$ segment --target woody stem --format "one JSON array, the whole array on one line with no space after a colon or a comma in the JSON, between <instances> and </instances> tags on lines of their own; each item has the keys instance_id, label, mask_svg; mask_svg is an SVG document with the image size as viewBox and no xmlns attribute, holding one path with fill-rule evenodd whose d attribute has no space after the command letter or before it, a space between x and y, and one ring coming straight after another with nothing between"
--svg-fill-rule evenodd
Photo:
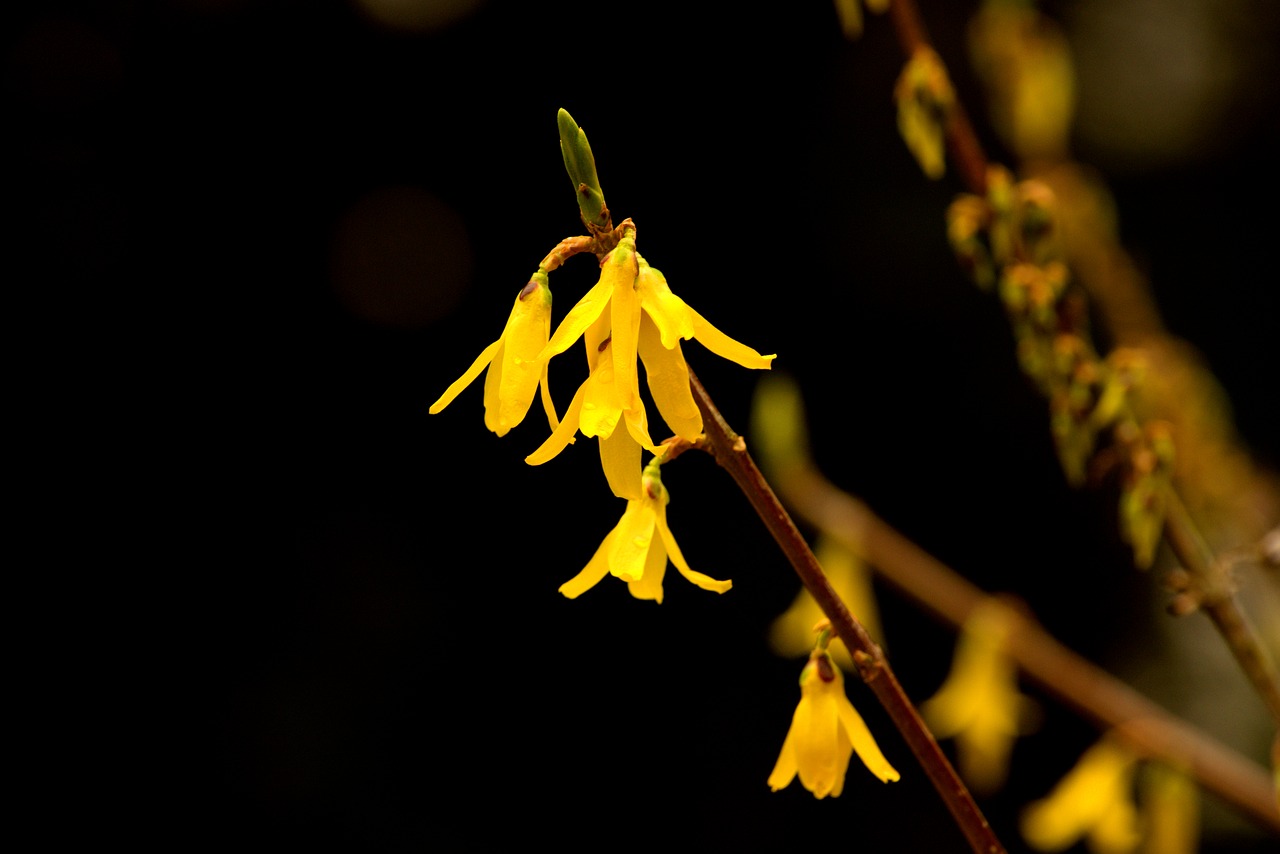
<instances>
[{"instance_id":1,"label":"woody stem","mask_svg":"<svg viewBox=\"0 0 1280 854\"><path fill-rule=\"evenodd\" d=\"M887 712L975 852L994 854L1005 851L966 787L941 750L898 681L883 653L837 595L811 550L746 449L745 441L729 426L691 369L689 383L702 416L709 447L718 464L728 471L752 505L806 587L854 657L860 675Z\"/></svg>"}]
</instances>

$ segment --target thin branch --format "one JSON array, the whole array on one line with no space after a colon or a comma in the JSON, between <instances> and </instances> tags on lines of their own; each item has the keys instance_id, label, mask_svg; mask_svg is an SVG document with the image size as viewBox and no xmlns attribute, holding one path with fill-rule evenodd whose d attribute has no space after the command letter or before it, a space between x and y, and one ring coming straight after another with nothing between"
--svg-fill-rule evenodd
<instances>
[{"instance_id":1,"label":"thin branch","mask_svg":"<svg viewBox=\"0 0 1280 854\"><path fill-rule=\"evenodd\" d=\"M1012 625L1006 650L1025 674L1048 692L1104 729L1113 730L1129 747L1144 757L1160 760L1195 777L1201 785L1273 832L1280 832L1280 816L1267 772L1168 712L1055 640L1030 617L1010 610ZM938 617L958 629L988 595L897 532L860 501L829 483L808 460L798 460L773 475L779 490L796 514L864 558L882 577Z\"/></svg>"},{"instance_id":2,"label":"thin branch","mask_svg":"<svg viewBox=\"0 0 1280 854\"><path fill-rule=\"evenodd\" d=\"M1200 588L1208 593L1202 606L1275 720L1280 725L1280 678L1253 626L1235 598L1220 562L1216 560L1177 494L1171 489L1170 511L1165 521L1164 536L1180 562L1195 577ZM985 195L988 164L976 134L958 100L949 116L946 137L952 160L966 187L974 194ZM919 49L931 46L914 0L891 0L889 16L904 55L909 58Z\"/></svg>"},{"instance_id":3,"label":"thin branch","mask_svg":"<svg viewBox=\"0 0 1280 854\"><path fill-rule=\"evenodd\" d=\"M860 674L893 721L975 852L994 854L1005 850L902 688L882 652L837 595L801 534L746 450L745 441L728 425L695 375L690 371L691 389L704 421L709 448L719 465L726 469L746 496L841 639L851 651Z\"/></svg>"}]
</instances>

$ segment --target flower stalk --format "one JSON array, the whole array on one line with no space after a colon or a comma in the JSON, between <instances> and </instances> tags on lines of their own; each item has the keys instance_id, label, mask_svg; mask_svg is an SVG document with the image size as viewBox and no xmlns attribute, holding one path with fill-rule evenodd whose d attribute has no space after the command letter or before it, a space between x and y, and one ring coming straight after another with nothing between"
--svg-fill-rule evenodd
<instances>
[{"instance_id":1,"label":"flower stalk","mask_svg":"<svg viewBox=\"0 0 1280 854\"><path fill-rule=\"evenodd\" d=\"M801 579L851 653L863 682L867 684L896 726L974 851L989 854L1005 850L954 768L950 764L903 689L879 647L847 609L827 579L811 550L747 451L745 440L731 429L694 373L690 371L691 388L704 422L708 449L717 461L733 477Z\"/></svg>"}]
</instances>

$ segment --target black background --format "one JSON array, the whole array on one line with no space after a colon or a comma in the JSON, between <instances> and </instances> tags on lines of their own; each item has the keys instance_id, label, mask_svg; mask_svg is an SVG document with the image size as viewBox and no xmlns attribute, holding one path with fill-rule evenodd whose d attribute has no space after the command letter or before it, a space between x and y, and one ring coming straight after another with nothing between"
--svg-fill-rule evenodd
<instances>
[{"instance_id":1,"label":"black background","mask_svg":"<svg viewBox=\"0 0 1280 854\"><path fill-rule=\"evenodd\" d=\"M426 408L500 330L514 296L547 249L581 228L558 152L555 113L565 106L588 131L614 218L634 217L641 251L693 307L798 379L807 395L816 456L829 475L926 548L987 589L1015 591L1060 638L1113 669L1140 668L1147 622L1163 598L1150 578L1131 571L1114 529L1114 494L1067 490L1055 460L1042 401L1020 374L1000 306L965 282L946 248L942 214L958 181L926 182L897 138L890 92L901 60L886 21L874 18L860 43L843 41L830 5L488 3L436 33L395 32L341 2L28 3L7 41L6 111L18 158L11 194L22 216L14 248L37 272L25 281L58 305L54 327L93 330L70 367L121 436L99 449L144 498L101 487L95 514L124 511L106 560L144 552L161 564L155 579L125 573L121 587L143 589L131 666L151 691L194 685L192 699L155 706L118 687L110 705L139 720L171 770L151 781L181 804L161 810L106 768L84 769L107 787L84 790L119 822L175 848L505 849L544 841L570 849L688 843L751 851L840 843L876 851L960 850L963 843L901 741L861 685L849 691L904 780L884 787L854 764L842 799L817 802L797 785L772 795L765 784L794 708L799 663L773 658L763 637L798 585L740 495L708 458L692 453L666 469L671 526L693 568L736 583L719 598L670 575L663 605L635 601L611 578L572 603L555 589L580 569L620 514L588 441L537 469L521 461L545 436L537 412L501 441L483 429L479 384L435 417ZM1121 210L1122 236L1151 277L1170 328L1200 349L1231 395L1242 434L1264 463L1276 463L1274 203L1265 188L1280 138L1274 104L1237 120L1225 144L1175 163L1108 174ZM1002 839L1017 850L1017 809L1047 791L1097 733L1048 701L1042 730L1018 744L1010 787L984 804ZM949 666L952 634L890 594L883 601L893 665L914 699L932 694ZM745 432L755 375L688 344L687 355L733 426ZM981 96L965 70L963 28L973 5L925 3L925 17L981 129ZM559 317L595 279L591 261L576 258L551 278ZM552 387L561 411L586 370L573 355L556 361ZM1244 850L1257 842L1228 827L1214 850Z\"/></svg>"}]
</instances>

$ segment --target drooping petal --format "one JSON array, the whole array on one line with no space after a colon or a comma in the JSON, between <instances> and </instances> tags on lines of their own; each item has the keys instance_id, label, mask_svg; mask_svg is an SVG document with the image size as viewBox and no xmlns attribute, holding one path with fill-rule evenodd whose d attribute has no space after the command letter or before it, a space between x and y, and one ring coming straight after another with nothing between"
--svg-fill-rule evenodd
<instances>
[{"instance_id":1,"label":"drooping petal","mask_svg":"<svg viewBox=\"0 0 1280 854\"><path fill-rule=\"evenodd\" d=\"M548 419L549 426L553 432L559 427L559 420L549 390L549 362L543 362L542 373L540 383L541 401ZM570 443L575 440L571 436Z\"/></svg>"},{"instance_id":2,"label":"drooping petal","mask_svg":"<svg viewBox=\"0 0 1280 854\"><path fill-rule=\"evenodd\" d=\"M842 731L847 735L849 742L865 766L883 782L899 781L900 775L884 757L864 721L848 699L842 685L836 698L837 710Z\"/></svg>"},{"instance_id":3,"label":"drooping petal","mask_svg":"<svg viewBox=\"0 0 1280 854\"><path fill-rule=\"evenodd\" d=\"M694 338L714 353L747 368L758 369L769 369L776 355L763 356L756 351L727 336L690 307L689 310L693 317Z\"/></svg>"},{"instance_id":4,"label":"drooping petal","mask_svg":"<svg viewBox=\"0 0 1280 854\"><path fill-rule=\"evenodd\" d=\"M651 318L660 334L662 345L671 350L680 339L691 339L695 332L693 315L685 302L671 291L662 273L651 267L641 258L636 283L643 312Z\"/></svg>"},{"instance_id":5,"label":"drooping petal","mask_svg":"<svg viewBox=\"0 0 1280 854\"><path fill-rule=\"evenodd\" d=\"M570 599L576 598L587 590L594 586L608 574L608 556L617 533L617 526L605 538L586 566L574 577L560 586L558 590L561 594Z\"/></svg>"},{"instance_id":6,"label":"drooping petal","mask_svg":"<svg viewBox=\"0 0 1280 854\"><path fill-rule=\"evenodd\" d=\"M645 367L648 386L662 418L675 434L688 441L695 441L702 434L703 426L701 415L691 394L688 369L677 338L672 348L664 347L655 322L646 314L641 320L638 342L638 351Z\"/></svg>"},{"instance_id":7,"label":"drooping petal","mask_svg":"<svg viewBox=\"0 0 1280 854\"><path fill-rule=\"evenodd\" d=\"M577 431L585 394L586 382L578 390L566 411L564 418L539 448L525 458L526 464L539 465L555 457L573 440L574 435Z\"/></svg>"},{"instance_id":8,"label":"drooping petal","mask_svg":"<svg viewBox=\"0 0 1280 854\"><path fill-rule=\"evenodd\" d=\"M653 538L655 519L652 510L642 501L630 501L616 530L617 534L609 556L609 572L625 581L635 581L643 578L647 559Z\"/></svg>"},{"instance_id":9,"label":"drooping petal","mask_svg":"<svg viewBox=\"0 0 1280 854\"><path fill-rule=\"evenodd\" d=\"M657 502L655 509L657 527L670 559L682 576L700 588L722 594L732 588L732 580L720 581L698 572L691 570L684 558L667 524L665 502Z\"/></svg>"},{"instance_id":10,"label":"drooping petal","mask_svg":"<svg viewBox=\"0 0 1280 854\"><path fill-rule=\"evenodd\" d=\"M802 707L806 712L803 723L797 730L796 757L799 776L803 785L818 798L826 797L834 786L840 759L837 754L839 721L835 698L830 689L831 683L823 683L817 673L812 673L802 688L802 699L797 711L797 724Z\"/></svg>"},{"instance_id":11,"label":"drooping petal","mask_svg":"<svg viewBox=\"0 0 1280 854\"><path fill-rule=\"evenodd\" d=\"M796 726L795 719L799 712L799 708L793 718L793 722L787 733L776 764L767 781L772 791L778 791L791 783L797 772L797 766L795 756L795 738Z\"/></svg>"},{"instance_id":12,"label":"drooping petal","mask_svg":"<svg viewBox=\"0 0 1280 854\"><path fill-rule=\"evenodd\" d=\"M583 339L587 355L589 372L596 372L601 353L611 341L611 321L610 312L605 311L589 326L583 334Z\"/></svg>"},{"instance_id":13,"label":"drooping petal","mask_svg":"<svg viewBox=\"0 0 1280 854\"><path fill-rule=\"evenodd\" d=\"M648 554L646 558L643 577L628 583L628 590L634 598L645 600L654 600L660 605L663 599L663 588L662 583L665 575L667 556L662 540L658 538L651 543Z\"/></svg>"},{"instance_id":14,"label":"drooping petal","mask_svg":"<svg viewBox=\"0 0 1280 854\"><path fill-rule=\"evenodd\" d=\"M505 360L504 356L506 347L506 334L504 330L504 337L500 342L486 375L484 387L484 405L485 411L484 418L487 429L501 437L507 433L509 428L504 428L499 420L501 379Z\"/></svg>"},{"instance_id":15,"label":"drooping petal","mask_svg":"<svg viewBox=\"0 0 1280 854\"><path fill-rule=\"evenodd\" d=\"M613 283L602 274L600 279L579 301L562 320L546 345L538 355L537 359L548 359L567 350L600 315L608 305L612 290Z\"/></svg>"},{"instance_id":16,"label":"drooping petal","mask_svg":"<svg viewBox=\"0 0 1280 854\"><path fill-rule=\"evenodd\" d=\"M647 416L642 402L637 399L637 407L623 413L626 429L634 441L650 453L659 454L658 449L652 439L647 427Z\"/></svg>"},{"instance_id":17,"label":"drooping petal","mask_svg":"<svg viewBox=\"0 0 1280 854\"><path fill-rule=\"evenodd\" d=\"M551 310L551 292L535 278L516 300L504 337L504 344L501 359L501 377L498 390L498 411L497 422L503 434L518 425L525 417L543 373L542 367L547 363L538 361L539 354L547 342Z\"/></svg>"},{"instance_id":18,"label":"drooping petal","mask_svg":"<svg viewBox=\"0 0 1280 854\"><path fill-rule=\"evenodd\" d=\"M465 388L469 386L490 363L493 359L501 343L501 338L486 347L463 374L454 382L445 391L429 408L429 414L435 414L441 411L451 403Z\"/></svg>"},{"instance_id":19,"label":"drooping petal","mask_svg":"<svg viewBox=\"0 0 1280 854\"><path fill-rule=\"evenodd\" d=\"M608 437L612 434L622 413L617 396L614 380L612 360L603 357L597 363L596 368L584 383L585 394L579 428L584 436Z\"/></svg>"},{"instance_id":20,"label":"drooping petal","mask_svg":"<svg viewBox=\"0 0 1280 854\"><path fill-rule=\"evenodd\" d=\"M622 409L632 409L636 404L638 393L638 382L636 370L637 342L641 311L640 299L635 290L637 265L633 248L634 242L624 239L605 261L604 275L614 281L611 304L612 357L614 368L614 378L619 404Z\"/></svg>"},{"instance_id":21,"label":"drooping petal","mask_svg":"<svg viewBox=\"0 0 1280 854\"><path fill-rule=\"evenodd\" d=\"M836 751L837 761L836 776L830 792L830 797L837 797L842 793L847 775L848 768L853 751L848 735L843 727L838 727Z\"/></svg>"},{"instance_id":22,"label":"drooping petal","mask_svg":"<svg viewBox=\"0 0 1280 854\"><path fill-rule=\"evenodd\" d=\"M640 500L642 489L641 447L628 431L615 429L608 437L598 438L602 467L611 489L616 496L629 500Z\"/></svg>"}]
</instances>

